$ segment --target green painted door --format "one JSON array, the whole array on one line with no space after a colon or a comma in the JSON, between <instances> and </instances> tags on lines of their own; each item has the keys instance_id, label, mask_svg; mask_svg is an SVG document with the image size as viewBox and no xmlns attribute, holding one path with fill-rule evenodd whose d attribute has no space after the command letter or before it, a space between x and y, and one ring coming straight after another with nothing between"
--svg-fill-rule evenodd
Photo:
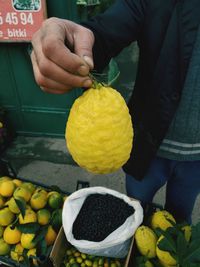
<instances>
[{"instance_id":1,"label":"green painted door","mask_svg":"<svg viewBox=\"0 0 200 267\"><path fill-rule=\"evenodd\" d=\"M53 95L42 92L35 82L32 70L32 66L28 52L28 44L24 43L0 43L0 106L4 106L8 113L8 117L11 124L18 134L29 135L36 135L63 136L65 129L65 125L69 112L71 106L77 96L82 92L79 88L65 95ZM76 9L76 1L68 0L47 0L47 12L49 17L54 16L71 19L75 21L78 20Z\"/></svg>"}]
</instances>

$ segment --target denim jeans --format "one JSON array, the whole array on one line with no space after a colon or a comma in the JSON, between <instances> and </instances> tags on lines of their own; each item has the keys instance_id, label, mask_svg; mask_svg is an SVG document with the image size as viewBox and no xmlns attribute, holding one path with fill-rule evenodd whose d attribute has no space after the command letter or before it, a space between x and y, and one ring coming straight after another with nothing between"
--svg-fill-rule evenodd
<instances>
[{"instance_id":1,"label":"denim jeans","mask_svg":"<svg viewBox=\"0 0 200 267\"><path fill-rule=\"evenodd\" d=\"M143 205L151 203L156 192L166 183L166 190L165 209L173 214L177 221L185 221L191 224L191 217L196 198L200 192L200 161L178 161L172 160L156 157L153 161L148 171L143 180L139 181L130 175L126 175L126 185L127 195L140 200Z\"/></svg>"}]
</instances>

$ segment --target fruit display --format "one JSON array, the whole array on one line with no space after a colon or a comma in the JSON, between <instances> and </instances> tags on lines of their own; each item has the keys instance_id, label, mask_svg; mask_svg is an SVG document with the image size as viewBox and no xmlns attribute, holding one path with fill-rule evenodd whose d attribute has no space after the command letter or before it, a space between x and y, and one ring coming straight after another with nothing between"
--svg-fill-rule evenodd
<instances>
[{"instance_id":1,"label":"fruit display","mask_svg":"<svg viewBox=\"0 0 200 267\"><path fill-rule=\"evenodd\" d=\"M100 83L94 82L94 86L86 91L79 97L75 101L71 109L66 126L66 132L65 134L67 147L74 160L78 165L92 173L102 174L114 172L124 165L127 161L129 159L133 141L133 130L131 117L128 108L124 99L120 93L114 89L108 86L106 86Z\"/></svg>"},{"instance_id":2,"label":"fruit display","mask_svg":"<svg viewBox=\"0 0 200 267\"><path fill-rule=\"evenodd\" d=\"M71 247L67 248L64 258L62 262L61 267L123 267L124 265L125 259L121 259L105 257L100 257L87 254L79 252L77 249L72 246L69 246Z\"/></svg>"},{"instance_id":3,"label":"fruit display","mask_svg":"<svg viewBox=\"0 0 200 267\"><path fill-rule=\"evenodd\" d=\"M62 225L62 207L66 196L60 192L37 185L30 182L21 180L16 178L12 178L7 176L0 177L0 260L9 264L13 264L13 266L40 266L40 259L48 256L56 239L59 230Z\"/></svg>"},{"instance_id":4,"label":"fruit display","mask_svg":"<svg viewBox=\"0 0 200 267\"><path fill-rule=\"evenodd\" d=\"M140 267L200 267L200 223L193 225L189 225L185 223L177 223L172 215L168 211L164 210L158 210L153 213L147 221L148 223L139 226L136 231L134 236L136 248L135 259L135 266Z\"/></svg>"}]
</instances>

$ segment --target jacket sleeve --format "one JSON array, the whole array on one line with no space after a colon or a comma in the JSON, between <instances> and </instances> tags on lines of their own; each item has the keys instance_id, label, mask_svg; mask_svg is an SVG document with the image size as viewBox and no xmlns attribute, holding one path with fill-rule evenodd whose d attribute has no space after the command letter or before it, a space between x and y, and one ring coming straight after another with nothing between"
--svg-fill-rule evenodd
<instances>
[{"instance_id":1,"label":"jacket sleeve","mask_svg":"<svg viewBox=\"0 0 200 267\"><path fill-rule=\"evenodd\" d=\"M98 15L91 19L86 22L83 22L82 25L87 27L91 29L95 36L95 42L93 50L94 61L95 65L95 70L102 71L109 62L111 58L116 56L120 51L134 41L137 40L141 30L144 19L144 14L146 9L146 5L147 0L116 0L116 2L107 10L103 13Z\"/></svg>"}]
</instances>

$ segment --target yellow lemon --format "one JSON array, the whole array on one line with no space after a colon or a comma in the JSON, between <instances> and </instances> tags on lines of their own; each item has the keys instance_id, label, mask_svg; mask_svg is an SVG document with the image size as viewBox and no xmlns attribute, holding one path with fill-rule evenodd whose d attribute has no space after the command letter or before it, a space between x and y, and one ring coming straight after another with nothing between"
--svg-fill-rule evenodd
<instances>
[{"instance_id":1,"label":"yellow lemon","mask_svg":"<svg viewBox=\"0 0 200 267\"><path fill-rule=\"evenodd\" d=\"M172 266L177 264L176 260L174 259L168 251L164 251L160 249L159 248L158 246L162 239L165 238L163 235L161 235L158 240L157 243L156 250L156 254L159 260L163 263L167 265L172 265Z\"/></svg>"},{"instance_id":2,"label":"yellow lemon","mask_svg":"<svg viewBox=\"0 0 200 267\"><path fill-rule=\"evenodd\" d=\"M2 226L6 226L12 223L15 217L15 215L10 211L8 207L6 207L1 210L0 211L0 225Z\"/></svg>"},{"instance_id":3,"label":"yellow lemon","mask_svg":"<svg viewBox=\"0 0 200 267\"><path fill-rule=\"evenodd\" d=\"M51 214L49 210L45 209L41 209L37 211L37 220L40 225L45 225L49 223L51 218Z\"/></svg>"},{"instance_id":4,"label":"yellow lemon","mask_svg":"<svg viewBox=\"0 0 200 267\"><path fill-rule=\"evenodd\" d=\"M16 186L15 185L13 182L14 181L8 180L7 181L3 181L0 185L0 194L4 197L10 197L12 196Z\"/></svg>"},{"instance_id":5,"label":"yellow lemon","mask_svg":"<svg viewBox=\"0 0 200 267\"><path fill-rule=\"evenodd\" d=\"M34 211L30 209L27 209L25 210L25 214L24 218L20 212L19 219L19 223L22 224L37 222L37 215Z\"/></svg>"},{"instance_id":6,"label":"yellow lemon","mask_svg":"<svg viewBox=\"0 0 200 267\"><path fill-rule=\"evenodd\" d=\"M86 266L91 267L92 267L93 263L92 264L92 260L86 259L84 262ZM103 258L100 258L99 261L99 263L103 263L104 262ZM116 267L116 264L115 263L111 263L110 267L111 266L112 267ZM73 263L73 261L71 262L71 261L70 259L70 263L72 263ZM102 266L101 264L100 266Z\"/></svg>"},{"instance_id":7,"label":"yellow lemon","mask_svg":"<svg viewBox=\"0 0 200 267\"><path fill-rule=\"evenodd\" d=\"M48 204L52 209L56 209L60 208L63 204L63 198L61 194L55 191L54 192L50 192L52 193L48 195Z\"/></svg>"},{"instance_id":8,"label":"yellow lemon","mask_svg":"<svg viewBox=\"0 0 200 267\"><path fill-rule=\"evenodd\" d=\"M36 253L36 248L31 248L33 249L29 249L27 253L28 258L31 258L33 255L32 261L34 266L38 266L37 260L33 258L38 255Z\"/></svg>"},{"instance_id":9,"label":"yellow lemon","mask_svg":"<svg viewBox=\"0 0 200 267\"><path fill-rule=\"evenodd\" d=\"M23 248L27 249L31 249L35 247L36 246L36 242L34 242L35 234L26 233L22 233L21 238L21 244Z\"/></svg>"},{"instance_id":10,"label":"yellow lemon","mask_svg":"<svg viewBox=\"0 0 200 267\"><path fill-rule=\"evenodd\" d=\"M67 147L75 162L83 168L93 173L97 173L101 174L113 172L117 170L125 164L129 158L132 149L133 137L133 130L131 117L128 108L124 99L119 92L112 88L98 84L94 87L87 90L79 97L75 101L71 109L66 126L66 131L65 135Z\"/></svg>"},{"instance_id":11,"label":"yellow lemon","mask_svg":"<svg viewBox=\"0 0 200 267\"><path fill-rule=\"evenodd\" d=\"M2 237L0 240L0 256L4 256L9 254L10 252L10 245L6 243L3 239Z\"/></svg>"},{"instance_id":12,"label":"yellow lemon","mask_svg":"<svg viewBox=\"0 0 200 267\"><path fill-rule=\"evenodd\" d=\"M28 182L23 182L21 186L24 188L27 188L31 193L32 194L33 194L36 188L36 185L32 184L34 183Z\"/></svg>"},{"instance_id":13,"label":"yellow lemon","mask_svg":"<svg viewBox=\"0 0 200 267\"><path fill-rule=\"evenodd\" d=\"M39 187L36 188L34 192L35 193L42 193L46 195L47 197L48 193L44 188L39 186Z\"/></svg>"},{"instance_id":14,"label":"yellow lemon","mask_svg":"<svg viewBox=\"0 0 200 267\"><path fill-rule=\"evenodd\" d=\"M47 232L45 236L45 238L47 245L48 246L52 245L56 239L57 235L57 234L51 225L49 225L48 228Z\"/></svg>"},{"instance_id":15,"label":"yellow lemon","mask_svg":"<svg viewBox=\"0 0 200 267\"><path fill-rule=\"evenodd\" d=\"M10 255L13 260L17 262L20 262L24 260L23 255L24 248L22 247L21 243L19 243L15 245L15 247L11 250Z\"/></svg>"},{"instance_id":16,"label":"yellow lemon","mask_svg":"<svg viewBox=\"0 0 200 267\"><path fill-rule=\"evenodd\" d=\"M0 120L0 128L3 128L3 124Z\"/></svg>"},{"instance_id":17,"label":"yellow lemon","mask_svg":"<svg viewBox=\"0 0 200 267\"><path fill-rule=\"evenodd\" d=\"M8 181L13 180L9 177L7 176L4 176L0 177L0 184L4 181Z\"/></svg>"},{"instance_id":18,"label":"yellow lemon","mask_svg":"<svg viewBox=\"0 0 200 267\"><path fill-rule=\"evenodd\" d=\"M22 181L18 179L14 179L12 180L16 187L19 187L22 183Z\"/></svg>"},{"instance_id":19,"label":"yellow lemon","mask_svg":"<svg viewBox=\"0 0 200 267\"><path fill-rule=\"evenodd\" d=\"M5 203L5 199L0 195L0 209L4 207Z\"/></svg>"},{"instance_id":20,"label":"yellow lemon","mask_svg":"<svg viewBox=\"0 0 200 267\"><path fill-rule=\"evenodd\" d=\"M143 226L138 227L135 233L135 239L137 247L141 255L145 256L148 258L154 258L156 255L156 249L157 237L153 230L147 226L141 225Z\"/></svg>"},{"instance_id":21,"label":"yellow lemon","mask_svg":"<svg viewBox=\"0 0 200 267\"><path fill-rule=\"evenodd\" d=\"M16 188L13 194L13 195L15 198L20 197L22 197L26 202L30 202L29 201L31 197L31 192L26 188L20 186Z\"/></svg>"},{"instance_id":22,"label":"yellow lemon","mask_svg":"<svg viewBox=\"0 0 200 267\"><path fill-rule=\"evenodd\" d=\"M39 193L34 193L31 198L30 203L31 207L36 210L37 210L41 209L45 207L47 203L47 194L41 193L43 192L37 192Z\"/></svg>"},{"instance_id":23,"label":"yellow lemon","mask_svg":"<svg viewBox=\"0 0 200 267\"><path fill-rule=\"evenodd\" d=\"M18 206L14 197L10 198L10 199L8 203L8 207L11 211L12 212L15 214L21 213L20 212L20 210ZM24 201L24 199L20 197L15 198L22 201Z\"/></svg>"},{"instance_id":24,"label":"yellow lemon","mask_svg":"<svg viewBox=\"0 0 200 267\"><path fill-rule=\"evenodd\" d=\"M169 227L171 227L174 225L171 223L176 223L176 222L173 216L169 212L165 210L160 210L162 211L157 211L152 215L151 222L151 227L154 229L159 228L163 230L165 230Z\"/></svg>"},{"instance_id":25,"label":"yellow lemon","mask_svg":"<svg viewBox=\"0 0 200 267\"><path fill-rule=\"evenodd\" d=\"M21 232L16 228L18 227L12 227L14 226L10 225L6 227L3 234L3 238L5 242L11 245L19 243L21 239Z\"/></svg>"}]
</instances>

